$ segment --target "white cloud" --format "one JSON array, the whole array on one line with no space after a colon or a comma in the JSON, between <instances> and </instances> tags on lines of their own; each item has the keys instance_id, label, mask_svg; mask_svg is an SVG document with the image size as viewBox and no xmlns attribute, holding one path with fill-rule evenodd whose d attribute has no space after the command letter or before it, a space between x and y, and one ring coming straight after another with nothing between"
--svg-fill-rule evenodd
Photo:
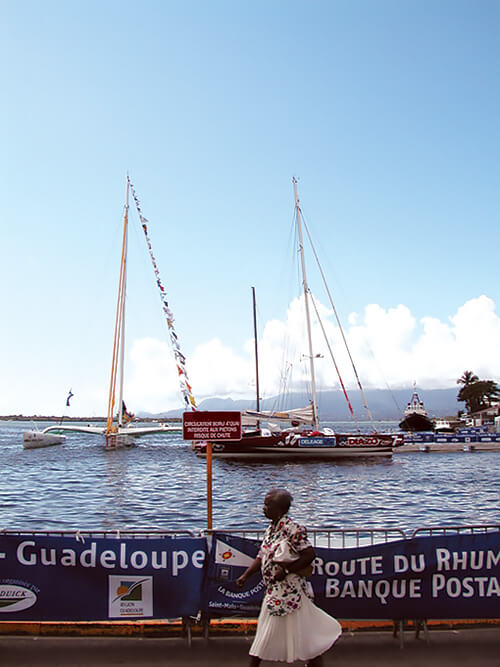
<instances>
[{"instance_id":1,"label":"white cloud","mask_svg":"<svg viewBox=\"0 0 500 667\"><path fill-rule=\"evenodd\" d=\"M488 297L483 295L465 303L451 319L455 332L457 356L465 360L464 368L472 370L478 375L490 379L498 378L500 374L500 319L495 310L495 303Z\"/></svg>"},{"instance_id":2,"label":"white cloud","mask_svg":"<svg viewBox=\"0 0 500 667\"><path fill-rule=\"evenodd\" d=\"M193 387L195 397L220 396L231 396L235 398L249 395L251 388L250 383L252 379L251 366L252 361L248 352L238 353L231 348L222 344L217 338L196 347L193 355L188 361L188 370Z\"/></svg>"},{"instance_id":3,"label":"white cloud","mask_svg":"<svg viewBox=\"0 0 500 667\"><path fill-rule=\"evenodd\" d=\"M416 326L416 321L407 307L402 305L387 310L376 304L366 305L363 318L358 315L350 321L357 322L346 331L346 338L363 385L367 387L385 387L387 383L410 385L415 377L413 358L411 351L412 339ZM398 378L398 373L404 369L405 377Z\"/></svg>"},{"instance_id":4,"label":"white cloud","mask_svg":"<svg viewBox=\"0 0 500 667\"><path fill-rule=\"evenodd\" d=\"M362 313L352 313L347 319L345 334L364 388L409 387L415 380L421 388L452 387L465 370L471 370L482 378L500 381L500 319L491 298L483 295L466 302L444 320L433 317L423 317L418 322L407 306L401 305L386 309L376 304L368 304ZM47 383L45 373L37 373L28 384L24 374L11 380L1 378L1 414L63 414L87 416L105 416L108 387L105 367L96 368L94 362L90 369L88 364L66 370L75 395L70 409L63 409L69 383L66 377ZM269 320L262 328L259 341L260 396L270 397L290 388L304 390L308 387L309 369L308 345L304 325L304 305L302 297L291 302L284 320ZM252 399L255 395L255 368L253 339L237 345L216 339L203 341L190 353L185 349L189 378L197 401L210 396ZM184 407L177 370L168 341L146 338L133 341L126 363L125 400L132 412L157 412ZM333 312L318 302L317 307L347 388L355 386L355 380ZM339 382L313 308L311 312L313 323L314 352L323 356L315 362L319 389L338 388Z\"/></svg>"},{"instance_id":5,"label":"white cloud","mask_svg":"<svg viewBox=\"0 0 500 667\"><path fill-rule=\"evenodd\" d=\"M151 337L134 341L130 354L129 369L126 373L126 381L124 393L124 398L128 408L134 412L144 411L159 412L165 409L164 405L169 405L175 400L176 406L181 402L178 375L172 353L168 342L155 340Z\"/></svg>"},{"instance_id":6,"label":"white cloud","mask_svg":"<svg viewBox=\"0 0 500 667\"><path fill-rule=\"evenodd\" d=\"M500 320L492 300L484 295L467 302L445 321L425 316L418 323L407 306L401 305L387 309L375 304L366 305L363 313L351 313L345 334L363 386L375 388L410 386L415 379L422 388L452 387L465 369L470 369L483 378L499 380L500 376ZM304 308L303 297L291 302L284 321L272 320L264 325L259 343L260 393L267 398L286 388L304 389L309 373L309 354L304 322ZM255 394L255 369L253 340L246 341L238 349L214 338L197 346L186 362L194 394L198 401L209 396L252 398ZM159 411L179 407L181 403L177 373L168 344L150 339L134 342L131 361L133 373L127 387L127 394L135 410ZM316 304L345 384L349 387L355 386L355 380L333 312L322 304ZM315 362L319 388L338 388L339 383L319 324L312 309L314 352L323 356Z\"/></svg>"}]
</instances>

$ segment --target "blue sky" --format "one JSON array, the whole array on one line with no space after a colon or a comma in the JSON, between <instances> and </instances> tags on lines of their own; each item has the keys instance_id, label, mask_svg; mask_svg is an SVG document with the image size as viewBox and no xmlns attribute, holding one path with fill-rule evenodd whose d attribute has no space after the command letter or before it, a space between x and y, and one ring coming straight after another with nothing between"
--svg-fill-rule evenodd
<instances>
[{"instance_id":1,"label":"blue sky","mask_svg":"<svg viewBox=\"0 0 500 667\"><path fill-rule=\"evenodd\" d=\"M451 386L464 369L500 381L498 240L500 127L499 118L500 5L493 1L259 1L54 1L2 0L0 4L2 81L0 179L2 234L0 271L3 324L0 335L0 414L60 414L68 388L74 389L73 415L104 415L109 375L126 173L130 174L147 218L155 255L167 290L195 396L240 396L253 393L251 286L256 286L263 364L263 394L269 396L277 390L276 361L284 332L302 343L290 277L293 206L292 176L297 176L302 207L367 386ZM160 411L182 405L149 259L135 216L131 228L126 393L131 409ZM326 303L312 279L311 287L322 304L334 338L337 332ZM334 386L336 379L319 369L326 386Z\"/></svg>"}]
</instances>

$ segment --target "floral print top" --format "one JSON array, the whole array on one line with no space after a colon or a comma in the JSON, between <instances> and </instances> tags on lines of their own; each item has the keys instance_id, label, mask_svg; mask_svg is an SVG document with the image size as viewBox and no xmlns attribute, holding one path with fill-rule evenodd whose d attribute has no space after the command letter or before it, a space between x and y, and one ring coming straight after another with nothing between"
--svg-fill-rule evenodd
<instances>
[{"instance_id":1,"label":"floral print top","mask_svg":"<svg viewBox=\"0 0 500 667\"><path fill-rule=\"evenodd\" d=\"M266 530L258 555L262 562L261 566L262 576L266 586L266 594L263 602L271 615L283 616L300 608L303 596L308 594L305 577L289 572L283 581L275 581L275 577L280 569L278 563L274 562L273 558L278 547L283 541L287 541L290 552L299 556L300 552L311 546L307 536L306 528L296 523L287 516L282 516L276 524L271 523Z\"/></svg>"}]
</instances>

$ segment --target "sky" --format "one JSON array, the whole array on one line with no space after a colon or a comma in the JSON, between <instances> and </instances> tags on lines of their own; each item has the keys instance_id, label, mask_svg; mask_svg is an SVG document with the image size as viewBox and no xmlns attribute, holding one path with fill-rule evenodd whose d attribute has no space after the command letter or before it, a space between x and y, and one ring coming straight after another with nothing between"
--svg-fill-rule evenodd
<instances>
[{"instance_id":1,"label":"sky","mask_svg":"<svg viewBox=\"0 0 500 667\"><path fill-rule=\"evenodd\" d=\"M106 415L126 178L129 173L149 224L150 239L168 299L193 392L198 402L208 397L252 398L256 392L251 287L256 291L261 397L304 383L309 362L293 228L294 204L292 177L297 177L300 203L362 383L366 388L451 388L466 369L500 382L500 269L498 240L500 151L500 3L491 0L231 0L72 0L0 0L0 49L3 99L0 108L0 198L1 241L0 414L96 416ZM132 412L159 412L184 406L151 263L134 207L130 209L125 399ZM329 299L323 293L309 254L307 260L309 285L346 385L354 383ZM312 318L319 389L339 387L316 317ZM74 393L70 408L64 407L69 388Z\"/></svg>"}]
</instances>

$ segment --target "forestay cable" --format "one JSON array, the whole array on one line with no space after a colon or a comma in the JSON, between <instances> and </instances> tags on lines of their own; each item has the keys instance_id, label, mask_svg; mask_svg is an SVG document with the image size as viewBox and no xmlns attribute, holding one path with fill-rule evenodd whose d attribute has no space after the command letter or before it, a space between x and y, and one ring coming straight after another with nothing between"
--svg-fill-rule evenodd
<instances>
[{"instance_id":1,"label":"forestay cable","mask_svg":"<svg viewBox=\"0 0 500 667\"><path fill-rule=\"evenodd\" d=\"M342 325L333 301L326 279L312 240L307 224L303 217L303 220L306 231L311 247L314 256L325 288L341 334L347 353L349 357L362 399L364 407L369 417L373 429L376 433L376 428L374 422L373 417L367 403L363 388L347 342Z\"/></svg>"}]
</instances>

